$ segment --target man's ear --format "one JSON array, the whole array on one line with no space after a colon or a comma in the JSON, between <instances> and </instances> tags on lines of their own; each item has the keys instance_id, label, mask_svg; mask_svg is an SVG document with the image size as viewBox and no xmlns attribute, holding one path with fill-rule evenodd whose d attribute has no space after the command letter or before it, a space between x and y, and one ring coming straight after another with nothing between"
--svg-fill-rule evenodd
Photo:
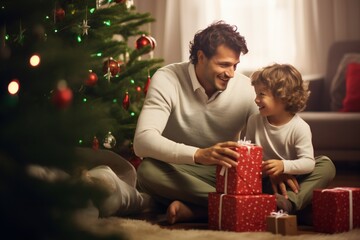
<instances>
[{"instance_id":1,"label":"man's ear","mask_svg":"<svg viewBox=\"0 0 360 240\"><path fill-rule=\"evenodd\" d=\"M197 52L198 62L203 62L205 57L206 57L203 51L202 50L198 50Z\"/></svg>"}]
</instances>

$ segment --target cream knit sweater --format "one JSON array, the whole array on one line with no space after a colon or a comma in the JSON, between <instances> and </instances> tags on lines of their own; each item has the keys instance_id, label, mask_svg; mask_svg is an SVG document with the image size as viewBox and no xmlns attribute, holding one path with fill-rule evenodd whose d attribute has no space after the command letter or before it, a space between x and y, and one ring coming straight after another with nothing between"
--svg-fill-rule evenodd
<instances>
[{"instance_id":1,"label":"cream knit sweater","mask_svg":"<svg viewBox=\"0 0 360 240\"><path fill-rule=\"evenodd\" d=\"M150 157L167 162L181 164L194 164L194 155L197 149L208 147L220 142L231 140L237 141L239 133L243 130L250 115L258 111L254 101L255 97L255 93L249 79L245 76L238 73L231 79L225 91L218 92L208 99L204 89L199 83L196 76L194 65L188 62L183 62L169 65L162 68L157 71L152 78L142 110L138 120L134 141L134 150L137 155L141 157Z\"/></svg>"}]
</instances>

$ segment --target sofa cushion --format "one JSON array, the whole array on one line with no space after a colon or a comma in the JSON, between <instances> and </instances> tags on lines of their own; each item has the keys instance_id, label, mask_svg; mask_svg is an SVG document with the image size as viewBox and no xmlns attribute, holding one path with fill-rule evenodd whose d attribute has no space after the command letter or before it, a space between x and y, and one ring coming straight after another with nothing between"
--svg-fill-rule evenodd
<instances>
[{"instance_id":1,"label":"sofa cushion","mask_svg":"<svg viewBox=\"0 0 360 240\"><path fill-rule=\"evenodd\" d=\"M360 63L350 63L347 68L346 75L346 95L343 102L343 106L341 110L341 111L346 112L360 112Z\"/></svg>"},{"instance_id":2,"label":"sofa cushion","mask_svg":"<svg viewBox=\"0 0 360 240\"><path fill-rule=\"evenodd\" d=\"M358 53L347 53L349 54L345 54L341 60L333 79L330 87L331 105L331 110L334 111L340 111L342 108L343 101L346 95L346 70L349 63L360 63L360 54Z\"/></svg>"}]
</instances>

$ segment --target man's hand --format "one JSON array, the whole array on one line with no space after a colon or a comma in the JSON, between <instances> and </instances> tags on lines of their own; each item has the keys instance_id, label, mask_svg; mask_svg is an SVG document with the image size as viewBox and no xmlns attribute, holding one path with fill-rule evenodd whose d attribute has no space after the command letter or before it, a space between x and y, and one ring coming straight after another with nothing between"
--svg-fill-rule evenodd
<instances>
[{"instance_id":1,"label":"man's hand","mask_svg":"<svg viewBox=\"0 0 360 240\"><path fill-rule=\"evenodd\" d=\"M286 189L286 185L290 187L295 193L298 193L300 189L298 182L294 176L287 174L283 174L279 175L273 175L269 176L272 186L274 193L279 193L279 189L281 194L287 199L288 197Z\"/></svg>"},{"instance_id":2,"label":"man's hand","mask_svg":"<svg viewBox=\"0 0 360 240\"><path fill-rule=\"evenodd\" d=\"M284 171L284 165L282 160L272 159L264 161L263 161L262 165L262 169L263 173L270 176L275 175L279 175L283 173Z\"/></svg>"},{"instance_id":3,"label":"man's hand","mask_svg":"<svg viewBox=\"0 0 360 240\"><path fill-rule=\"evenodd\" d=\"M237 164L236 160L239 156L239 153L238 153L230 148L234 148L238 147L238 143L232 141L228 141L228 142L219 143L215 145L208 148L198 149L195 154L194 157L195 162L199 164L206 165L219 165L227 167L233 167L237 166Z\"/></svg>"}]
</instances>

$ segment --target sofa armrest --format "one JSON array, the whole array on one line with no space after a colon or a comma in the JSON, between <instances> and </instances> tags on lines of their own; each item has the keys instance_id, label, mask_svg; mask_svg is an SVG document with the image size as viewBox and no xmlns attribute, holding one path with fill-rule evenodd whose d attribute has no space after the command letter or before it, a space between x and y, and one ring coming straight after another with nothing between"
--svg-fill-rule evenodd
<instances>
[{"instance_id":1,"label":"sofa armrest","mask_svg":"<svg viewBox=\"0 0 360 240\"><path fill-rule=\"evenodd\" d=\"M360 158L360 130L359 126L360 120L360 113L329 112L302 112L298 114L310 125L312 133L312 137L315 153L329 153L329 157L335 160L353 160L358 161Z\"/></svg>"},{"instance_id":2,"label":"sofa armrest","mask_svg":"<svg viewBox=\"0 0 360 240\"><path fill-rule=\"evenodd\" d=\"M307 84L308 82L308 87L310 91L310 95L308 100L307 105L304 111L322 111L322 100L324 84L324 79L323 77L311 78L305 78L304 76L304 80Z\"/></svg>"},{"instance_id":3,"label":"sofa armrest","mask_svg":"<svg viewBox=\"0 0 360 240\"><path fill-rule=\"evenodd\" d=\"M320 147L338 148L351 149L360 149L360 130L359 126L360 120L360 113L329 112L303 112L299 114L301 118L307 122L310 126L312 131L314 144Z\"/></svg>"}]
</instances>

